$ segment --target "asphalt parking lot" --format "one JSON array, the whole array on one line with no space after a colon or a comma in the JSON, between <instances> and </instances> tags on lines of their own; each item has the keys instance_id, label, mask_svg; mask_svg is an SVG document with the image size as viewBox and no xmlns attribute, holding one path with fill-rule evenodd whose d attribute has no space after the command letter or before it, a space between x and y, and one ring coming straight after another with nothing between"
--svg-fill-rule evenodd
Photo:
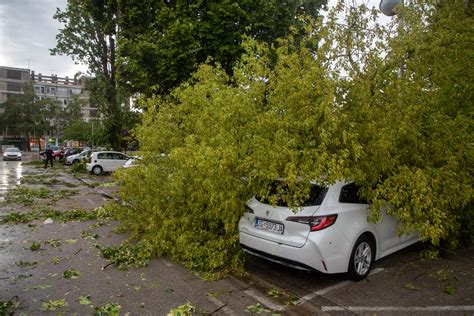
<instances>
[{"instance_id":1,"label":"asphalt parking lot","mask_svg":"<svg viewBox=\"0 0 474 316\"><path fill-rule=\"evenodd\" d=\"M127 235L113 233L116 223L106 222L101 225L93 221L46 224L42 221L36 221L31 227L26 224L16 224L0 225L0 256L0 300L5 301L17 297L21 304L17 311L32 314L40 313L41 304L49 300L65 299L70 305L57 311L69 314L92 314L93 308L77 303L77 298L89 295L94 306L111 302L121 305L121 314L138 315L142 314L165 315L172 308L188 302L205 315L248 315L253 313L291 315L306 315L317 314L342 315L474 315L474 247L464 248L457 252L434 261L423 259L420 254L423 249L423 244L416 244L377 262L368 278L359 282L348 281L344 274L328 275L298 271L248 255L246 265L248 277L244 278L229 277L218 281L206 282L190 271L166 258L154 258L147 267L120 271L98 255L95 244L107 245L120 243ZM85 176L82 182L61 169L50 172L62 181L76 185L77 193L49 207L60 210L78 207L92 209L107 202L117 189L113 184L110 176L93 177ZM2 166L6 178L11 177L10 185L18 184L20 168L22 175L49 174L41 168L22 166L17 162L8 162ZM83 274L76 280L66 280L60 276L69 268L77 269ZM13 205L1 205L0 211L3 215L13 211L21 211L21 207ZM28 249L33 241L41 241L41 251L33 252ZM17 264L22 262L38 262L29 268ZM84 232L91 232L97 239L88 239ZM50 264L54 258L65 258L56 264ZM54 240L59 246L51 246Z\"/></svg>"},{"instance_id":2,"label":"asphalt parking lot","mask_svg":"<svg viewBox=\"0 0 474 316\"><path fill-rule=\"evenodd\" d=\"M431 315L435 314L446 315L474 315L474 248L468 248L460 249L457 253L435 260L423 259L420 254L423 249L423 244L417 244L378 261L367 279L359 282L349 281L344 274L336 275L326 275L315 272L311 273L300 271L270 263L258 258L248 258L246 266L254 283L266 288L279 288L295 296L294 305L335 315L355 314L360 315Z\"/></svg>"}]
</instances>

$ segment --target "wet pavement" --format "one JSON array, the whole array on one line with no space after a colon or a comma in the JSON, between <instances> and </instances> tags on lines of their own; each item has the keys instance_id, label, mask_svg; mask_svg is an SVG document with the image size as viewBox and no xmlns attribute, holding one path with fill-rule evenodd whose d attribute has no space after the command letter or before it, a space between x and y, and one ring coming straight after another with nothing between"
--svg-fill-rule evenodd
<instances>
[{"instance_id":1,"label":"wet pavement","mask_svg":"<svg viewBox=\"0 0 474 316\"><path fill-rule=\"evenodd\" d=\"M195 313L209 315L244 315L247 307L253 306L259 310L264 308L256 297L265 298L265 294L254 288L244 281L231 277L208 283L191 271L165 258L154 258L147 267L122 271L101 256L98 247L117 246L129 236L115 232L116 222L109 220L75 221L62 222L43 218L24 223L6 223L0 225L0 301L18 304L15 308L15 314L25 313L30 315L63 313L69 315L93 315L95 308L102 306L120 306L120 314L137 315L165 315L173 308L189 303L195 307ZM45 186L51 190L75 190L75 194L54 203L47 200L39 200L27 207L14 203L1 203L0 214L25 213L46 208L65 211L78 208L91 211L111 200L105 197L117 190L97 184L110 182L110 177L89 177L85 175L80 180L72 176L62 167L50 169L26 165L22 167L24 176L35 177L44 181L57 180L55 184ZM66 271L75 271L78 275L71 279L65 278ZM46 185L36 184L23 184L37 189ZM8 185L17 184L16 179Z\"/></svg>"},{"instance_id":2,"label":"wet pavement","mask_svg":"<svg viewBox=\"0 0 474 316\"><path fill-rule=\"evenodd\" d=\"M165 258L154 258L147 267L122 271L101 256L98 247L118 245L127 238L127 234L118 234L116 228L119 223L109 220L73 221L64 222L42 218L30 222L17 224L0 224L0 302L10 301L19 303L14 314L26 313L30 315L42 314L93 315L96 307L111 304L120 305L120 315L166 315L171 309L187 303L195 307L196 314L215 315L248 315L259 312L263 314L302 315L324 314L343 315L474 315L474 248L467 248L436 261L425 260L419 257L424 245L417 244L377 262L369 278L360 282L348 281L345 275L328 275L298 271L249 256L246 265L248 279L229 277L218 281L206 282L190 270ZM34 188L45 187L52 191L73 190L74 194L54 202L50 200L39 200L29 206L12 203L0 203L0 215L26 212L45 208L61 211L75 209L92 210L111 201L111 197L116 197L117 188L110 176L98 177L83 175L78 179L61 166L46 170L24 162L7 162L0 170L2 177L1 197L20 183L20 178L56 180L54 184L26 183L22 185ZM40 311L46 304L61 301L64 306L46 312ZM78 278L66 279L63 274L69 270L78 271ZM36 242L41 248L34 251L30 248Z\"/></svg>"},{"instance_id":3,"label":"wet pavement","mask_svg":"<svg viewBox=\"0 0 474 316\"><path fill-rule=\"evenodd\" d=\"M14 161L1 161L0 164L0 202L4 200L4 196L7 191L12 187L18 184L23 173L24 168L22 162Z\"/></svg>"}]
</instances>

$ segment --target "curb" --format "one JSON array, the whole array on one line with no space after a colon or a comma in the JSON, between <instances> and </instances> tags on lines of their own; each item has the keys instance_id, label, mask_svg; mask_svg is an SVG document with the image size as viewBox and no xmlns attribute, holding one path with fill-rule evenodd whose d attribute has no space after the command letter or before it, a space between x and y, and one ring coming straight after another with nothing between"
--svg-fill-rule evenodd
<instances>
[{"instance_id":1,"label":"curb","mask_svg":"<svg viewBox=\"0 0 474 316\"><path fill-rule=\"evenodd\" d=\"M105 191L97 187L91 187L91 182L83 178L76 178L87 186L91 188L97 193L109 199L113 200L117 202L122 202L120 198L113 196Z\"/></svg>"}]
</instances>

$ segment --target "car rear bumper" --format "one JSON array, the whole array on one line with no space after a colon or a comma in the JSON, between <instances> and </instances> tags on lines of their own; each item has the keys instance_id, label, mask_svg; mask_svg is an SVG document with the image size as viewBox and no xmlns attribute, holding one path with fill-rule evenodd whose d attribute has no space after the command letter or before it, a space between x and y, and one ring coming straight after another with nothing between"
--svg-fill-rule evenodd
<instances>
[{"instance_id":1,"label":"car rear bumper","mask_svg":"<svg viewBox=\"0 0 474 316\"><path fill-rule=\"evenodd\" d=\"M332 273L324 267L323 258L319 249L315 244L309 241L302 247L293 247L257 237L241 231L240 234L240 242L244 250L249 253L266 259L281 264L302 270L317 270L324 273Z\"/></svg>"},{"instance_id":2,"label":"car rear bumper","mask_svg":"<svg viewBox=\"0 0 474 316\"><path fill-rule=\"evenodd\" d=\"M295 247L276 242L253 235L241 230L239 234L241 246L247 252L260 257L291 267L304 270L316 270L325 273L343 273L347 272L348 262L350 254L350 245L344 238L338 229L334 227L329 227L322 232L311 232L306 242L302 247Z\"/></svg>"}]
</instances>

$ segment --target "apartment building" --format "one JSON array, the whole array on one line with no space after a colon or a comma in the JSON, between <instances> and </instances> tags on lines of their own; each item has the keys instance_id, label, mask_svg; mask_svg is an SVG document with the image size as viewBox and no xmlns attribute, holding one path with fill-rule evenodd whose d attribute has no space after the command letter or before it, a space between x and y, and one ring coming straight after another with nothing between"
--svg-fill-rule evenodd
<instances>
[{"instance_id":1,"label":"apartment building","mask_svg":"<svg viewBox=\"0 0 474 316\"><path fill-rule=\"evenodd\" d=\"M2 104L7 101L10 96L17 94L22 94L22 84L26 81L30 80L30 70L21 68L6 67L0 66L0 109L0 113L4 113L4 109L1 105Z\"/></svg>"},{"instance_id":2,"label":"apartment building","mask_svg":"<svg viewBox=\"0 0 474 316\"><path fill-rule=\"evenodd\" d=\"M85 106L81 108L82 117L86 121L98 117L97 108L90 105L89 100L89 92L84 90L83 89L88 78L85 76L69 78L68 76L64 77L59 77L53 74L50 76L42 75L41 73L37 74L32 70L30 79L34 82L35 95L40 99L48 98L57 101L65 109L74 97L84 101Z\"/></svg>"},{"instance_id":3,"label":"apartment building","mask_svg":"<svg viewBox=\"0 0 474 316\"><path fill-rule=\"evenodd\" d=\"M83 119L87 121L98 116L97 108L89 103L89 92L83 90L86 81L89 77L83 76L79 77L75 76L71 78L58 76L53 74L49 76L39 73L37 74L29 69L0 66L0 114L4 111L2 104L7 101L10 96L17 94L22 94L22 86L25 81L33 81L36 96L40 99L48 98L57 101L64 109L74 97L85 101L81 111Z\"/></svg>"},{"instance_id":4,"label":"apartment building","mask_svg":"<svg viewBox=\"0 0 474 316\"><path fill-rule=\"evenodd\" d=\"M29 69L12 67L0 66L0 114L5 111L3 104L14 95L23 94L22 87L25 82L32 80L36 97L40 99L50 99L55 101L65 109L71 101L76 98L83 101L81 111L82 116L85 121L99 117L97 108L89 103L89 92L83 89L88 78L87 76L60 77L53 74L49 76L39 73L37 74ZM29 141L29 147L38 147L37 140L31 139L26 140L23 135L10 135L8 129L0 125L0 143L7 143L24 149ZM49 137L41 140L42 146L49 141ZM55 140L57 143L57 134Z\"/></svg>"}]
</instances>

